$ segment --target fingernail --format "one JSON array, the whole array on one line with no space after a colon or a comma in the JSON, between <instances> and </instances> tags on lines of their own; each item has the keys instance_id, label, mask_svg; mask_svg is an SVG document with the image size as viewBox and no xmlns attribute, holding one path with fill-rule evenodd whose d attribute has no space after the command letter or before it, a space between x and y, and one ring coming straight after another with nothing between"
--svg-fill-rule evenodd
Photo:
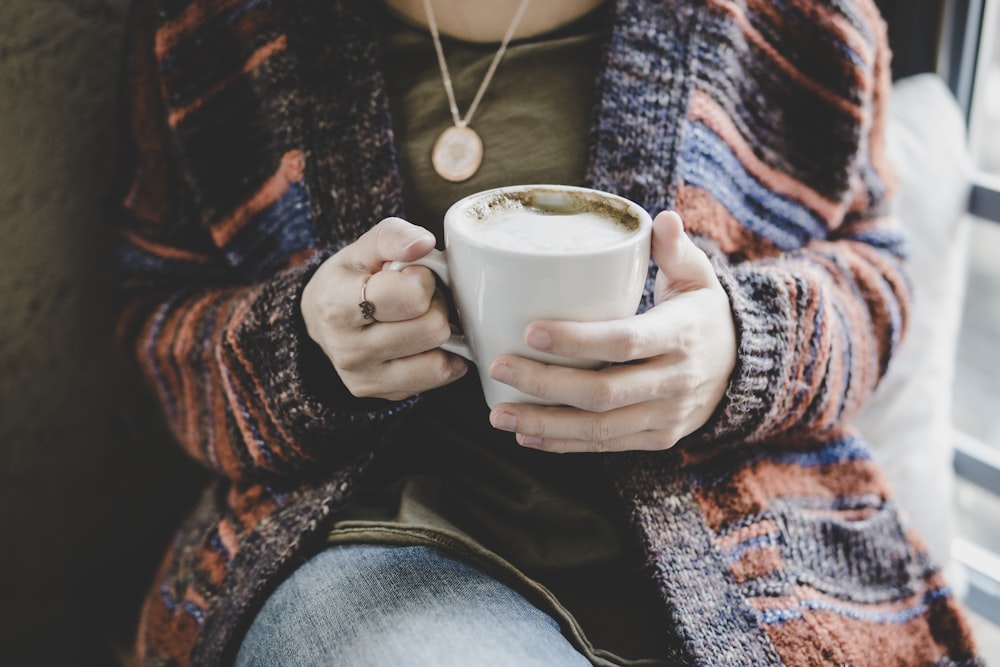
<instances>
[{"instance_id":1,"label":"fingernail","mask_svg":"<svg viewBox=\"0 0 1000 667\"><path fill-rule=\"evenodd\" d=\"M527 344L531 347L538 350L545 350L549 348L551 344L549 332L543 329L537 328L532 328L528 333L526 339Z\"/></svg>"},{"instance_id":2,"label":"fingernail","mask_svg":"<svg viewBox=\"0 0 1000 667\"><path fill-rule=\"evenodd\" d=\"M514 380L514 372L511 367L503 363L495 363L489 368L490 377L505 384L511 384Z\"/></svg>"},{"instance_id":3,"label":"fingernail","mask_svg":"<svg viewBox=\"0 0 1000 667\"><path fill-rule=\"evenodd\" d=\"M520 434L517 434L516 438L517 442L523 446L530 447L539 447L542 443L542 439L539 437Z\"/></svg>"},{"instance_id":4,"label":"fingernail","mask_svg":"<svg viewBox=\"0 0 1000 667\"><path fill-rule=\"evenodd\" d=\"M496 412L491 415L491 423L495 428L506 431L515 431L517 426L517 419L513 414L505 412Z\"/></svg>"}]
</instances>

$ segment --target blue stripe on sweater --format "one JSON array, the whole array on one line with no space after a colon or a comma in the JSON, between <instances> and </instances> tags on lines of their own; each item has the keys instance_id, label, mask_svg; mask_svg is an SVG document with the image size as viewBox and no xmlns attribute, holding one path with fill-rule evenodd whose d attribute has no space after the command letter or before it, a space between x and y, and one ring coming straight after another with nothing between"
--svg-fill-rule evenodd
<instances>
[{"instance_id":1,"label":"blue stripe on sweater","mask_svg":"<svg viewBox=\"0 0 1000 667\"><path fill-rule=\"evenodd\" d=\"M833 613L856 620L884 624L903 624L926 613L931 602L953 596L951 590L947 586L926 592L921 600L900 610L891 612L869 611L835 603L829 600L816 598L799 600L795 606L779 609L770 609L757 612L757 618L761 623L773 625L802 618L804 611L816 611Z\"/></svg>"},{"instance_id":2,"label":"blue stripe on sweater","mask_svg":"<svg viewBox=\"0 0 1000 667\"><path fill-rule=\"evenodd\" d=\"M271 205L257 213L225 247L225 254L228 261L246 273L247 278L254 280L266 277L286 266L289 258L298 252L315 244L315 238L308 201L308 190L302 182L292 182L278 200Z\"/></svg>"},{"instance_id":3,"label":"blue stripe on sweater","mask_svg":"<svg viewBox=\"0 0 1000 667\"><path fill-rule=\"evenodd\" d=\"M731 563L739 560L744 555L751 550L765 548L780 545L783 534L781 530L758 536L744 541L723 553L723 560L727 563Z\"/></svg>"},{"instance_id":4,"label":"blue stripe on sweater","mask_svg":"<svg viewBox=\"0 0 1000 667\"><path fill-rule=\"evenodd\" d=\"M803 467L814 467L856 460L869 460L873 457L868 447L858 437L848 436L835 441L820 450L783 452L765 455L763 459L781 463L792 464Z\"/></svg>"},{"instance_id":5,"label":"blue stripe on sweater","mask_svg":"<svg viewBox=\"0 0 1000 667\"><path fill-rule=\"evenodd\" d=\"M827 237L827 230L820 217L803 204L773 192L748 173L728 144L703 123L695 121L683 139L678 167L679 177L685 183L714 193L717 199L736 219L753 232L765 238L779 248L787 250L799 248L810 240Z\"/></svg>"},{"instance_id":6,"label":"blue stripe on sweater","mask_svg":"<svg viewBox=\"0 0 1000 667\"><path fill-rule=\"evenodd\" d=\"M814 467L858 460L871 460L872 455L867 444L856 436L848 435L823 445L821 449L807 450L768 450L763 452L738 450L729 455L690 465L686 469L692 485L697 488L709 488L724 482L741 469L763 461L794 465L802 467Z\"/></svg>"}]
</instances>

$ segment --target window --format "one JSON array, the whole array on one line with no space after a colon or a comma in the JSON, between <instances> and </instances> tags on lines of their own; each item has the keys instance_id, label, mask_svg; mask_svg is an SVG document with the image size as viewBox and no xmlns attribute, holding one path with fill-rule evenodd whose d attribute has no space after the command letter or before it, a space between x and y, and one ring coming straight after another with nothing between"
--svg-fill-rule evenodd
<instances>
[{"instance_id":1,"label":"window","mask_svg":"<svg viewBox=\"0 0 1000 667\"><path fill-rule=\"evenodd\" d=\"M943 34L937 69L947 80L967 115L969 152L974 166L974 185L969 204L970 232L966 293L960 332L952 414L957 433L955 465L958 477L956 498L958 538L952 551L968 575L967 605L1000 627L1000 27L1000 0L958 0L946 3Z\"/></svg>"}]
</instances>

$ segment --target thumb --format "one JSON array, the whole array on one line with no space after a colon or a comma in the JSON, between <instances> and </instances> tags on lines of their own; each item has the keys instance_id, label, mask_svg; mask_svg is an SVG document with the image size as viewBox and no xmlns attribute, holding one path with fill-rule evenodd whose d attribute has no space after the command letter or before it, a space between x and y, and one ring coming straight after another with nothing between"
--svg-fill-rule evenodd
<instances>
[{"instance_id":1,"label":"thumb","mask_svg":"<svg viewBox=\"0 0 1000 667\"><path fill-rule=\"evenodd\" d=\"M349 262L357 266L363 266L371 273L377 272L386 262L397 261L409 262L420 258L427 254L435 245L435 236L424 228L410 223L398 217L390 217L382 220L364 234L353 244L344 249Z\"/></svg>"},{"instance_id":2,"label":"thumb","mask_svg":"<svg viewBox=\"0 0 1000 667\"><path fill-rule=\"evenodd\" d=\"M708 286L718 279L706 255L693 242L685 231L682 219L676 211L663 211L657 215L653 222L652 239L652 256L659 269L660 276L667 281L667 288L673 291L687 291Z\"/></svg>"}]
</instances>

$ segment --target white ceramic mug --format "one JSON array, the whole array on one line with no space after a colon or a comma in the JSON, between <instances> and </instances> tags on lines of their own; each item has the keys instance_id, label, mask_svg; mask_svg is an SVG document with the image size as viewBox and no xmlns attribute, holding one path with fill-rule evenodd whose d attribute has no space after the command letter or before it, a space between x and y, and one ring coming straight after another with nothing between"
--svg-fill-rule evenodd
<instances>
[{"instance_id":1,"label":"white ceramic mug","mask_svg":"<svg viewBox=\"0 0 1000 667\"><path fill-rule=\"evenodd\" d=\"M599 368L604 362L560 357L535 351L523 342L526 325L537 320L606 321L635 315L642 296L649 264L652 222L648 213L635 203L616 195L586 188L552 185L521 185L485 191L461 199L447 210L444 221L445 251L432 250L427 256L411 263L394 262L388 268L398 270L411 264L423 265L435 272L452 292L464 334L454 335L442 348L462 356L478 365L486 401L492 407L505 402L546 403L490 378L485 369L498 354L509 353L549 363L585 368ZM594 227L581 235L575 231L587 225Z\"/></svg>"}]
</instances>

